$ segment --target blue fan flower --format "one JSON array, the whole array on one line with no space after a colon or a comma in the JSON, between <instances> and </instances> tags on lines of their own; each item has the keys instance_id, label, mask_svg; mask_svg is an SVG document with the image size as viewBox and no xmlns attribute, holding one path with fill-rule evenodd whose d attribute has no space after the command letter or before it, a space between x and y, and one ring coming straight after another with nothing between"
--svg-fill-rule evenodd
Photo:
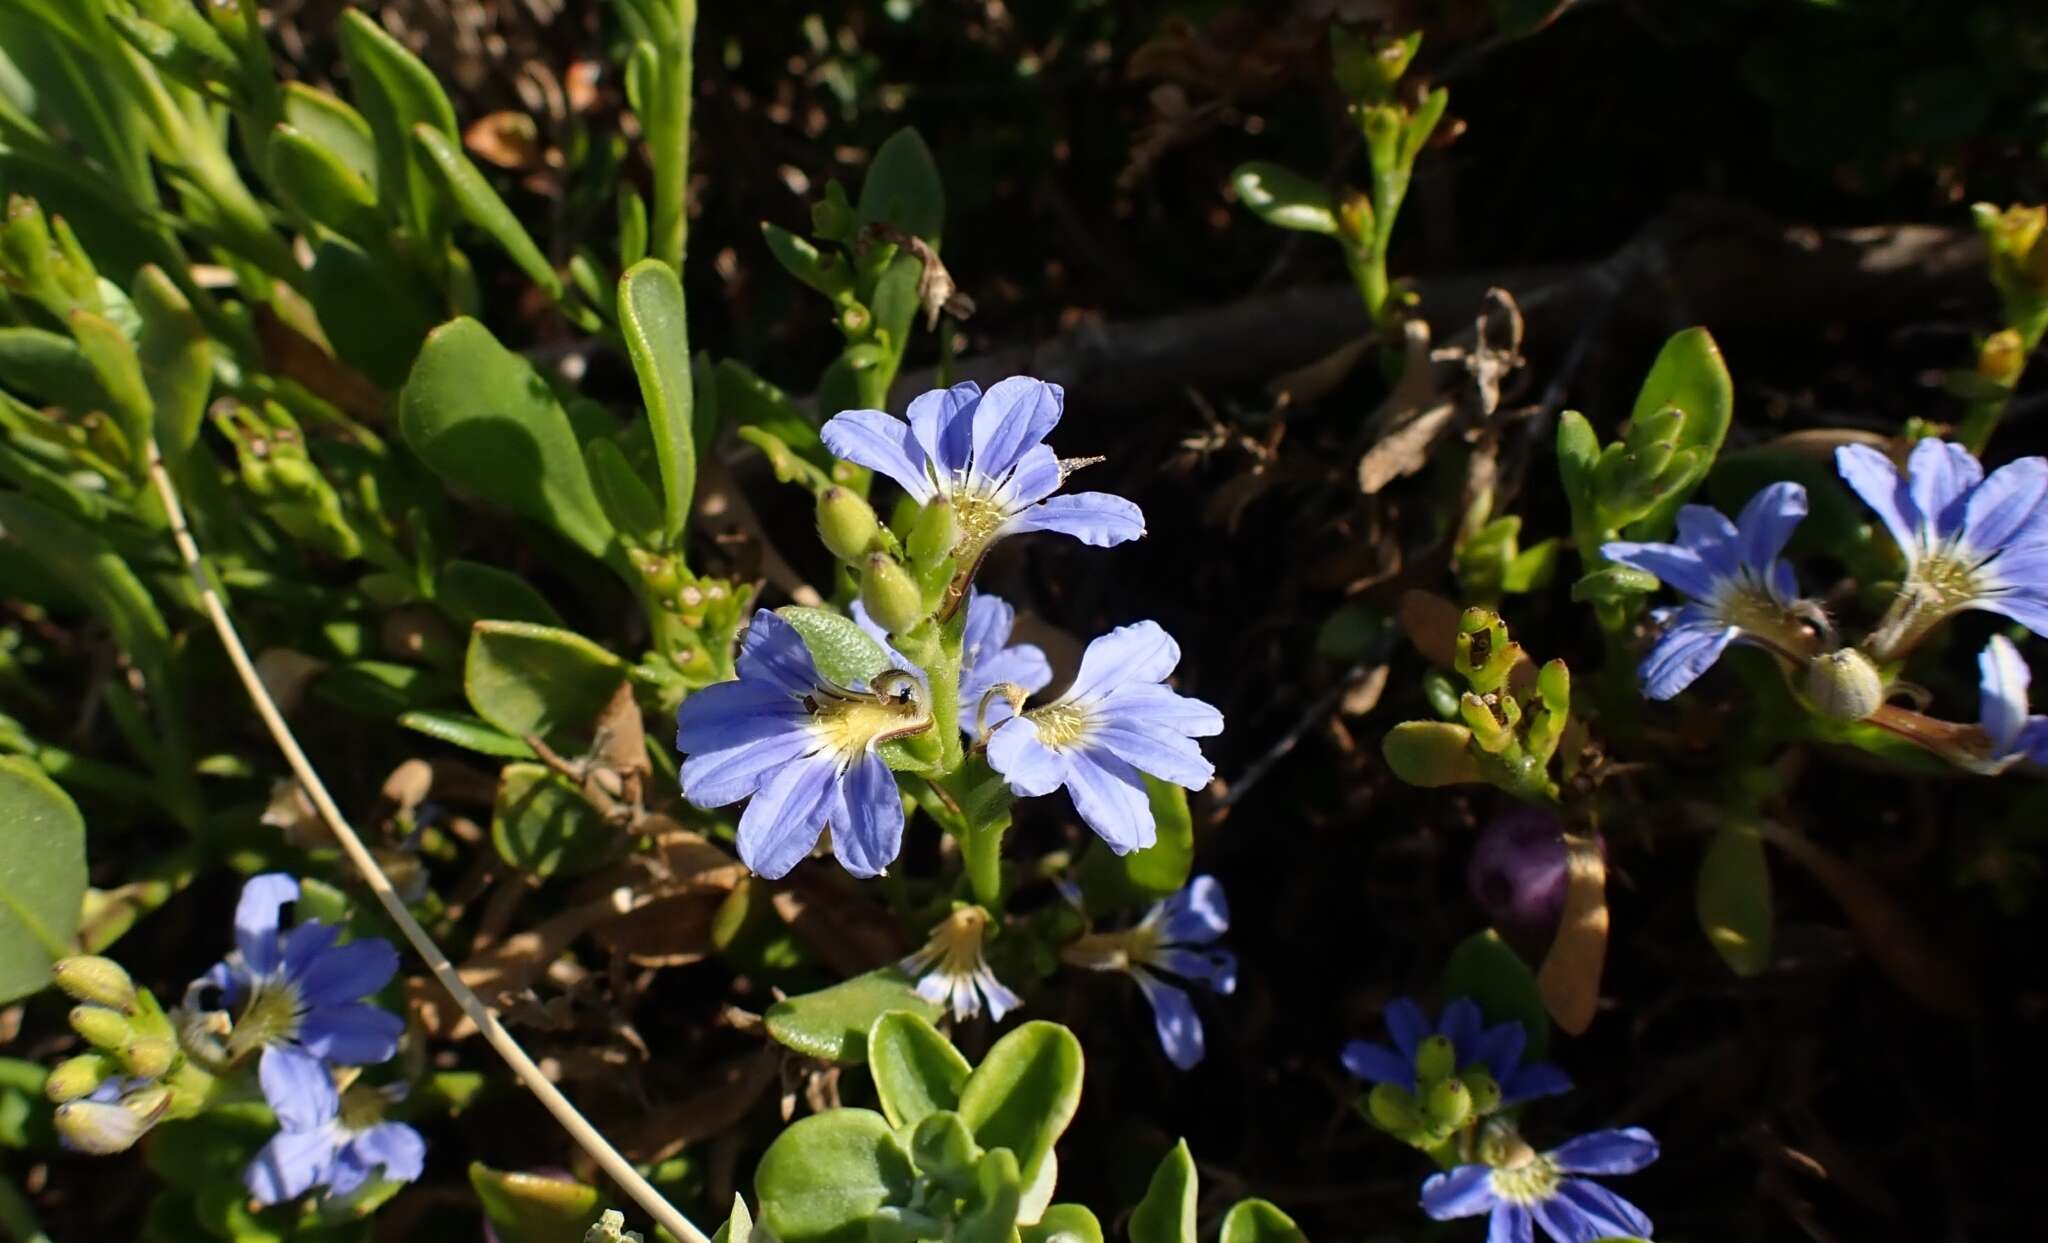
<instances>
[{"instance_id":1,"label":"blue fan flower","mask_svg":"<svg viewBox=\"0 0 2048 1243\"><path fill-rule=\"evenodd\" d=\"M835 854L846 871L862 878L878 875L897 857L905 815L896 780L877 750L882 743L929 727L931 717L914 673L896 668L877 675L868 689L841 688L822 675L798 631L775 613L760 609L743 637L736 663L737 679L700 689L684 701L678 713L677 748L687 756L681 770L682 792L700 807L722 806L753 796L738 825L738 849L748 868L769 879L782 877L812 851L829 822Z\"/></svg>"},{"instance_id":2,"label":"blue fan flower","mask_svg":"<svg viewBox=\"0 0 2048 1243\"><path fill-rule=\"evenodd\" d=\"M1142 512L1128 500L1101 492L1054 496L1070 471L1043 442L1062 416L1063 390L1057 385L1018 375L998 382L985 393L972 381L928 392L910 402L907 422L873 409L839 412L820 429L825 444L836 456L891 477L921 506L942 499L951 503L961 537L955 551L962 564L971 567L994 542L1008 535L1038 530L1063 532L1093 546L1111 546L1144 535Z\"/></svg>"},{"instance_id":3,"label":"blue fan flower","mask_svg":"<svg viewBox=\"0 0 2048 1243\"><path fill-rule=\"evenodd\" d=\"M258 1075L265 1097L281 1128L256 1155L244 1172L244 1184L258 1204L269 1205L294 1199L319 1186L335 1197L346 1197L363 1187L375 1173L392 1182L413 1182L422 1172L426 1145L421 1135L409 1125L381 1120L391 1096L361 1085L340 1093L325 1066L309 1060L264 1061Z\"/></svg>"},{"instance_id":4,"label":"blue fan flower","mask_svg":"<svg viewBox=\"0 0 2048 1243\"><path fill-rule=\"evenodd\" d=\"M1509 1021L1487 1028L1478 1004L1462 996L1448 1003L1433 1029L1418 1001L1401 997L1388 1004L1382 1015L1393 1045L1351 1040L1342 1050L1341 1060L1351 1075L1371 1083L1393 1083L1412 1093L1417 1090L1416 1055L1424 1039L1436 1034L1449 1039L1455 1054L1455 1074L1482 1066L1500 1088L1502 1106L1565 1093L1573 1086L1567 1074L1549 1063L1522 1063L1527 1034L1521 1022Z\"/></svg>"},{"instance_id":5,"label":"blue fan flower","mask_svg":"<svg viewBox=\"0 0 2048 1243\"><path fill-rule=\"evenodd\" d=\"M1145 621L1115 630L1090 642L1072 686L1053 703L1019 713L1009 700L991 704L988 716L994 723L987 742L987 759L1018 796L1038 797L1064 785L1082 819L1119 855L1152 846L1157 830L1143 775L1198 790L1212 778L1213 768L1194 739L1221 732L1223 716L1208 703L1178 694L1163 683L1179 662L1179 646L1155 622Z\"/></svg>"},{"instance_id":6,"label":"blue fan flower","mask_svg":"<svg viewBox=\"0 0 2048 1243\"><path fill-rule=\"evenodd\" d=\"M235 1015L226 1048L237 1058L259 1048L265 1071L278 1061L299 1062L324 1076L326 1063L361 1065L383 1062L395 1054L404 1025L400 1017L363 999L383 988L395 975L399 960L389 941L368 937L337 946L340 928L309 919L286 932L281 926L282 908L300 898L300 884L288 874L271 873L255 876L245 884L234 914L236 950L195 982L195 987L219 989L221 1005Z\"/></svg>"},{"instance_id":7,"label":"blue fan flower","mask_svg":"<svg viewBox=\"0 0 2048 1243\"><path fill-rule=\"evenodd\" d=\"M1996 772L2022 759L2048 765L2048 717L2029 714L2030 670L2015 645L2002 635L1994 635L1979 657L1980 679L1980 725L1991 747L1987 768Z\"/></svg>"},{"instance_id":8,"label":"blue fan flower","mask_svg":"<svg viewBox=\"0 0 2048 1243\"><path fill-rule=\"evenodd\" d=\"M1157 974L1162 971L1190 983L1199 983L1224 996L1235 991L1237 961L1234 954L1213 945L1229 928L1229 910L1221 884L1211 876L1201 875L1169 897L1152 905L1136 925L1123 931L1086 934L1062 950L1063 961L1086 969L1124 971L1135 980L1154 1013L1156 1032L1168 1060L1182 1071L1197 1065L1205 1055L1204 1028L1187 991Z\"/></svg>"},{"instance_id":9,"label":"blue fan flower","mask_svg":"<svg viewBox=\"0 0 2048 1243\"><path fill-rule=\"evenodd\" d=\"M1630 1174L1652 1163L1659 1156L1656 1140L1641 1127L1598 1131L1574 1139L1549 1152L1538 1155L1517 1137L1481 1143L1491 1160L1485 1164L1468 1164L1431 1176L1423 1185L1420 1204L1432 1219L1443 1220L1490 1214L1489 1243L1532 1243L1536 1224L1556 1243L1585 1243L1617 1236L1652 1237L1652 1221L1633 1204L1596 1183L1574 1175Z\"/></svg>"},{"instance_id":10,"label":"blue fan flower","mask_svg":"<svg viewBox=\"0 0 2048 1243\"><path fill-rule=\"evenodd\" d=\"M962 906L933 928L926 945L900 962L901 971L917 980L915 992L933 1005L949 1006L957 1023L979 1015L985 1000L992 1021L999 1021L1009 1012L1021 1006L1023 1000L998 980L984 957L984 945L989 916L980 906Z\"/></svg>"},{"instance_id":11,"label":"blue fan flower","mask_svg":"<svg viewBox=\"0 0 2048 1243\"><path fill-rule=\"evenodd\" d=\"M975 712L990 690L1000 685L1018 686L1027 694L1040 690L1053 679L1051 666L1043 650L1032 644L1008 644L1016 611L1001 598L969 588L963 632L959 684L960 728L971 736L976 732ZM889 652L892 659L924 681L924 675L893 647L885 630L857 599L849 610L855 622Z\"/></svg>"},{"instance_id":12,"label":"blue fan flower","mask_svg":"<svg viewBox=\"0 0 2048 1243\"><path fill-rule=\"evenodd\" d=\"M2048 467L2048 459L2033 456L2016 460L1986 476L1979 461L1960 445L1926 438L1913 447L1904 476L1885 455L1865 445L1844 446L1835 451L1839 473L1881 519L1905 557L1908 572L1897 601L1868 643L1878 660L1891 660L1907 651L1932 627L1955 612L1974 609L2005 615L2048 637Z\"/></svg>"},{"instance_id":13,"label":"blue fan flower","mask_svg":"<svg viewBox=\"0 0 2048 1243\"><path fill-rule=\"evenodd\" d=\"M1777 650L1795 660L1811 645L1810 633L1794 612L1799 590L1791 567L1779 555L1808 508L1804 487L1787 481L1764 488L1747 503L1734 523L1709 506L1687 505L1677 515L1677 543L1608 542L1600 550L1607 559L1650 573L1689 598L1687 605L1656 611L1664 630L1638 669L1639 682L1645 695L1661 701L1676 696L1712 666L1732 642L1745 641Z\"/></svg>"}]
</instances>

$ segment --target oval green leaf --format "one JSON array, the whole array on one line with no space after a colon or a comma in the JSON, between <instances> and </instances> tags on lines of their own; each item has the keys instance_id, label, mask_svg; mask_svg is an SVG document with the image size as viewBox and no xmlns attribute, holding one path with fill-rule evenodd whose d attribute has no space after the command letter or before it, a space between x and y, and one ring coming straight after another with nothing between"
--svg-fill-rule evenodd
<instances>
[{"instance_id":1,"label":"oval green leaf","mask_svg":"<svg viewBox=\"0 0 2048 1243\"><path fill-rule=\"evenodd\" d=\"M1020 1228L1021 1243L1103 1243L1104 1237L1101 1224L1092 1211L1080 1204L1062 1203L1049 1206L1037 1222Z\"/></svg>"},{"instance_id":2,"label":"oval green leaf","mask_svg":"<svg viewBox=\"0 0 2048 1243\"><path fill-rule=\"evenodd\" d=\"M484 1208L485 1213L502 1243L555 1243L582 1238L586 1230L598 1220L604 1206L597 1188L579 1182L520 1172L497 1171L474 1161L469 1168L470 1182Z\"/></svg>"},{"instance_id":3,"label":"oval green leaf","mask_svg":"<svg viewBox=\"0 0 2048 1243\"><path fill-rule=\"evenodd\" d=\"M1226 1213L1221 1229L1219 1243L1307 1243L1306 1236L1290 1217L1269 1201L1255 1198L1240 1201Z\"/></svg>"},{"instance_id":4,"label":"oval green leaf","mask_svg":"<svg viewBox=\"0 0 2048 1243\"><path fill-rule=\"evenodd\" d=\"M945 203L943 183L930 150L915 129L904 128L885 140L877 151L863 181L857 212L861 224L885 222L934 244L938 242L943 228Z\"/></svg>"},{"instance_id":5,"label":"oval green leaf","mask_svg":"<svg viewBox=\"0 0 2048 1243\"><path fill-rule=\"evenodd\" d=\"M521 271L551 298L559 301L563 294L562 279L509 207L461 149L458 139L428 123L411 126L411 137L421 164L431 170L470 224L494 240Z\"/></svg>"},{"instance_id":6,"label":"oval green leaf","mask_svg":"<svg viewBox=\"0 0 2048 1243\"><path fill-rule=\"evenodd\" d=\"M573 784L538 763L512 763L503 769L494 807L491 831L494 847L507 862L537 877L585 873L606 861L622 838Z\"/></svg>"},{"instance_id":7,"label":"oval green leaf","mask_svg":"<svg viewBox=\"0 0 2048 1243\"><path fill-rule=\"evenodd\" d=\"M781 1243L866 1243L868 1219L883 1206L907 1204L915 1184L912 1168L890 1125L882 1115L867 1110L836 1109L799 1120L780 1135L762 1157L754 1178L762 1228Z\"/></svg>"},{"instance_id":8,"label":"oval green leaf","mask_svg":"<svg viewBox=\"0 0 2048 1243\"><path fill-rule=\"evenodd\" d=\"M1719 955L1738 976L1749 977L1763 973L1772 961L1773 906L1770 876L1760 833L1753 825L1732 822L1717 829L1702 858L1696 889L1696 909L1701 928Z\"/></svg>"},{"instance_id":9,"label":"oval green leaf","mask_svg":"<svg viewBox=\"0 0 2048 1243\"><path fill-rule=\"evenodd\" d=\"M696 467L692 420L693 391L684 296L675 270L656 258L636 264L621 277L618 292L619 318L647 410L662 484L665 518L663 529L669 546L677 546L687 525L694 493Z\"/></svg>"},{"instance_id":10,"label":"oval green leaf","mask_svg":"<svg viewBox=\"0 0 2048 1243\"><path fill-rule=\"evenodd\" d=\"M799 633L822 674L842 687L859 690L867 688L874 677L889 667L891 659L884 648L850 619L825 610L798 606L787 606L775 611Z\"/></svg>"},{"instance_id":11,"label":"oval green leaf","mask_svg":"<svg viewBox=\"0 0 2048 1243\"><path fill-rule=\"evenodd\" d=\"M1340 232L1334 201L1326 189L1289 169L1269 162L1255 161L1240 166L1231 174L1230 183L1240 201L1264 222L1281 228L1331 235Z\"/></svg>"},{"instance_id":12,"label":"oval green leaf","mask_svg":"<svg viewBox=\"0 0 2048 1243\"><path fill-rule=\"evenodd\" d=\"M922 1015L907 1011L892 1011L877 1018L867 1037L868 1065L885 1115L897 1128L911 1127L932 1113L956 1109L972 1069L963 1055Z\"/></svg>"},{"instance_id":13,"label":"oval green leaf","mask_svg":"<svg viewBox=\"0 0 2048 1243\"><path fill-rule=\"evenodd\" d=\"M49 985L54 961L73 952L86 885L85 826L75 803L32 762L19 757L0 757L0 1004L34 993Z\"/></svg>"},{"instance_id":14,"label":"oval green leaf","mask_svg":"<svg viewBox=\"0 0 2048 1243\"><path fill-rule=\"evenodd\" d=\"M576 743L588 739L599 717L626 676L624 661L575 632L522 622L485 621L474 625L465 661L464 688L472 707L484 720L517 739L533 733L577 750Z\"/></svg>"},{"instance_id":15,"label":"oval green leaf","mask_svg":"<svg viewBox=\"0 0 2048 1243\"><path fill-rule=\"evenodd\" d=\"M928 1020L937 1018L940 1008L918 996L911 983L900 970L893 966L881 968L814 992L786 998L769 1007L764 1016L768 1031L778 1042L807 1056L844 1063L861 1063L867 1059L867 1036L878 1018L891 1011L907 1011Z\"/></svg>"},{"instance_id":16,"label":"oval green leaf","mask_svg":"<svg viewBox=\"0 0 2048 1243\"><path fill-rule=\"evenodd\" d=\"M1630 419L1647 419L1666 407L1675 407L1686 415L1677 442L1678 450L1699 450L1697 461L1679 486L1648 515L1628 528L1631 539L1663 539L1670 531L1677 512L1704 479L1722 445L1731 421L1734 395L1731 378L1716 342L1704 327L1691 327L1672 336L1662 348L1637 396Z\"/></svg>"},{"instance_id":17,"label":"oval green leaf","mask_svg":"<svg viewBox=\"0 0 2048 1243\"><path fill-rule=\"evenodd\" d=\"M1032 1190L1022 1212L1026 1220L1035 1220L1050 1201L1053 1187L1043 1175L1053 1158L1054 1144L1070 1123L1078 1106L1083 1082L1083 1057L1080 1043L1070 1030L1056 1023L1033 1020L1008 1033L993 1046L962 1088L958 1110L983 1149L1006 1148L1017 1156L1025 1185Z\"/></svg>"},{"instance_id":18,"label":"oval green leaf","mask_svg":"<svg viewBox=\"0 0 2048 1243\"><path fill-rule=\"evenodd\" d=\"M1452 951L1438 984L1442 998L1469 997L1478 1004L1490 1025L1513 1020L1522 1023L1527 1039L1524 1062L1540 1061L1547 1050L1552 1025L1532 970L1495 932L1490 929L1469 936Z\"/></svg>"},{"instance_id":19,"label":"oval green leaf","mask_svg":"<svg viewBox=\"0 0 2048 1243\"><path fill-rule=\"evenodd\" d=\"M1155 1171L1145 1196L1132 1212L1128 1228L1132 1243L1197 1243L1196 1225L1198 1178L1186 1141L1182 1138L1166 1156Z\"/></svg>"},{"instance_id":20,"label":"oval green leaf","mask_svg":"<svg viewBox=\"0 0 2048 1243\"><path fill-rule=\"evenodd\" d=\"M483 754L504 758L533 759L535 753L520 739L504 733L478 718L464 714L416 709L399 717L402 726L444 742Z\"/></svg>"}]
</instances>

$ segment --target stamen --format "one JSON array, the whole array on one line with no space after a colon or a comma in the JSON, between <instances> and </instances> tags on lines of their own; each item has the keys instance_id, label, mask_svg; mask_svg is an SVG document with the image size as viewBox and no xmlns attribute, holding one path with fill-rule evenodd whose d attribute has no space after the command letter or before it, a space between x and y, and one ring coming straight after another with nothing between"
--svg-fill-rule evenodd
<instances>
[{"instance_id":1,"label":"stamen","mask_svg":"<svg viewBox=\"0 0 2048 1243\"><path fill-rule=\"evenodd\" d=\"M872 679L872 692L858 692L835 686L821 686L801 700L824 747L847 763L873 746L928 729L933 720L915 678L905 671L890 669Z\"/></svg>"},{"instance_id":2,"label":"stamen","mask_svg":"<svg viewBox=\"0 0 2048 1243\"><path fill-rule=\"evenodd\" d=\"M1054 749L1070 747L1083 739L1092 730L1093 715L1076 704L1057 702L1024 714L1034 725L1043 744Z\"/></svg>"}]
</instances>

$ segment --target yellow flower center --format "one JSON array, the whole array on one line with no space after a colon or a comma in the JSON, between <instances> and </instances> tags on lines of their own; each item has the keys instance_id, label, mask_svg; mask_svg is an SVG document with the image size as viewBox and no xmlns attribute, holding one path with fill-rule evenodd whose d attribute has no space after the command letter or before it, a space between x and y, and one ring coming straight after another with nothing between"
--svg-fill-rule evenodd
<instances>
[{"instance_id":1,"label":"yellow flower center","mask_svg":"<svg viewBox=\"0 0 2048 1243\"><path fill-rule=\"evenodd\" d=\"M1026 713L1026 717L1035 727L1040 741L1049 748L1060 749L1073 746L1087 735L1094 723L1091 714L1076 705L1064 702L1058 702Z\"/></svg>"},{"instance_id":2,"label":"yellow flower center","mask_svg":"<svg viewBox=\"0 0 2048 1243\"><path fill-rule=\"evenodd\" d=\"M906 672L891 669L874 678L870 692L857 692L835 687L822 688L803 699L813 729L828 749L846 761L885 741L924 731L933 721L916 680Z\"/></svg>"}]
</instances>

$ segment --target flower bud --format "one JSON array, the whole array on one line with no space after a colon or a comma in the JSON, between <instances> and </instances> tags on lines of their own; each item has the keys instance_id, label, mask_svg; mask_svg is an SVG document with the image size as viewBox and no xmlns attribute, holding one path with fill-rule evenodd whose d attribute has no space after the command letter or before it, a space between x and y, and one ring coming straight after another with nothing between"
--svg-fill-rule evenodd
<instances>
[{"instance_id":1,"label":"flower bud","mask_svg":"<svg viewBox=\"0 0 2048 1243\"><path fill-rule=\"evenodd\" d=\"M130 1075L146 1079L157 1079L169 1072L178 1052L176 1044L170 1038L159 1036L144 1036L130 1041L122 1047L118 1056Z\"/></svg>"},{"instance_id":2,"label":"flower bud","mask_svg":"<svg viewBox=\"0 0 2048 1243\"><path fill-rule=\"evenodd\" d=\"M1459 1078L1469 1094L1472 1115L1479 1116L1489 1114L1499 1109L1502 1102L1502 1092L1500 1086L1488 1071L1482 1067L1475 1067L1460 1074Z\"/></svg>"},{"instance_id":3,"label":"flower bud","mask_svg":"<svg viewBox=\"0 0 2048 1243\"><path fill-rule=\"evenodd\" d=\"M73 1057L53 1068L45 1082L45 1094L52 1102L60 1104L85 1097L97 1090L117 1069L112 1060L96 1053Z\"/></svg>"},{"instance_id":4,"label":"flower bud","mask_svg":"<svg viewBox=\"0 0 2048 1243\"><path fill-rule=\"evenodd\" d=\"M1831 718L1848 721L1863 720L1880 707L1886 698L1883 682L1875 667L1860 650L1844 648L1816 656L1809 664L1806 681L1806 693L1817 711Z\"/></svg>"},{"instance_id":5,"label":"flower bud","mask_svg":"<svg viewBox=\"0 0 2048 1243\"><path fill-rule=\"evenodd\" d=\"M889 633L901 633L914 627L923 615L922 597L915 583L901 564L885 554L877 552L867 558L862 576L861 599L871 617Z\"/></svg>"},{"instance_id":6,"label":"flower bud","mask_svg":"<svg viewBox=\"0 0 2048 1243\"><path fill-rule=\"evenodd\" d=\"M94 1048L105 1050L117 1050L131 1039L133 1032L128 1020L118 1011L103 1006L79 1005L70 1012L69 1021L73 1029Z\"/></svg>"},{"instance_id":7,"label":"flower bud","mask_svg":"<svg viewBox=\"0 0 2048 1243\"><path fill-rule=\"evenodd\" d=\"M1520 808L1498 817L1482 829L1471 856L1467 876L1470 892L1497 927L1534 934L1546 934L1555 929L1563 911L1568 883L1567 857L1561 821L1549 813L1533 808Z\"/></svg>"},{"instance_id":8,"label":"flower bud","mask_svg":"<svg viewBox=\"0 0 2048 1243\"><path fill-rule=\"evenodd\" d=\"M1424 1111L1431 1124L1438 1129L1448 1131L1459 1129L1473 1116L1473 1101L1465 1084L1459 1078L1447 1078L1436 1083L1428 1090L1424 1104Z\"/></svg>"},{"instance_id":9,"label":"flower bud","mask_svg":"<svg viewBox=\"0 0 2048 1243\"><path fill-rule=\"evenodd\" d=\"M136 1001L135 987L128 973L115 961L101 956L83 955L60 959L52 966L53 979L60 989L76 1000L113 1008L125 1012L132 1011Z\"/></svg>"},{"instance_id":10,"label":"flower bud","mask_svg":"<svg viewBox=\"0 0 2048 1243\"><path fill-rule=\"evenodd\" d=\"M149 1129L149 1122L123 1105L90 1101L75 1101L61 1105L54 1113L54 1123L60 1137L69 1148L93 1155L110 1155L126 1151Z\"/></svg>"},{"instance_id":11,"label":"flower bud","mask_svg":"<svg viewBox=\"0 0 2048 1243\"><path fill-rule=\"evenodd\" d=\"M872 508L867 502L847 488L835 486L826 489L819 495L816 512L817 527L821 541L834 556L849 563L856 563L864 556L879 530L879 522Z\"/></svg>"},{"instance_id":12,"label":"flower bud","mask_svg":"<svg viewBox=\"0 0 2048 1243\"><path fill-rule=\"evenodd\" d=\"M2016 384L2025 364L2027 353L2022 336L2014 329L2005 329L1990 335L1979 348L1976 369L1978 375L2001 387L2010 388Z\"/></svg>"},{"instance_id":13,"label":"flower bud","mask_svg":"<svg viewBox=\"0 0 2048 1243\"><path fill-rule=\"evenodd\" d=\"M1383 1082L1375 1086L1367 1097L1367 1115L1373 1123L1389 1133L1401 1137L1412 1135L1421 1130L1421 1118L1413 1095L1395 1083Z\"/></svg>"},{"instance_id":14,"label":"flower bud","mask_svg":"<svg viewBox=\"0 0 2048 1243\"><path fill-rule=\"evenodd\" d=\"M1418 1047L1415 1057L1415 1066L1418 1083L1427 1085L1455 1074L1457 1055L1455 1047L1449 1037L1438 1034L1425 1038Z\"/></svg>"}]
</instances>

